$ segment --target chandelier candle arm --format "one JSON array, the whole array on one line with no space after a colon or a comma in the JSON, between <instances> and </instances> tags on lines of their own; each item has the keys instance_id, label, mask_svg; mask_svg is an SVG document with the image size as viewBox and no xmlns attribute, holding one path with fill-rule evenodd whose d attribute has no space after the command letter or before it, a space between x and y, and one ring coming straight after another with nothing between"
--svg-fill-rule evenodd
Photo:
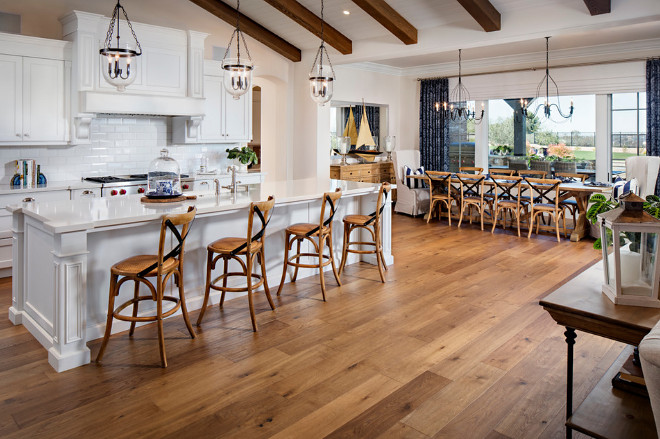
<instances>
[{"instance_id":1,"label":"chandelier candle arm","mask_svg":"<svg viewBox=\"0 0 660 439\"><path fill-rule=\"evenodd\" d=\"M440 103L435 104L436 112L441 112L443 119L455 121L467 121L472 120L479 124L483 118L485 111L483 103L479 118L477 116L475 107L470 108L469 102L470 98L469 92L462 82L462 49L459 49L459 63L458 84L454 88L449 95L449 102L442 102L442 111L440 108Z\"/></svg>"},{"instance_id":2,"label":"chandelier candle arm","mask_svg":"<svg viewBox=\"0 0 660 439\"><path fill-rule=\"evenodd\" d=\"M136 77L136 67L131 68L131 58L142 55L142 49L131 23L125 10L118 0L113 12L105 39L103 48L99 50L100 55L106 58L107 62L107 69L103 69L103 74L105 81L116 87L118 91L123 92L127 86L133 83ZM120 35L120 11L123 13L125 20L135 42L137 50L132 49L127 45L121 48ZM116 47L112 47L112 42L115 31L116 27Z\"/></svg>"}]
</instances>

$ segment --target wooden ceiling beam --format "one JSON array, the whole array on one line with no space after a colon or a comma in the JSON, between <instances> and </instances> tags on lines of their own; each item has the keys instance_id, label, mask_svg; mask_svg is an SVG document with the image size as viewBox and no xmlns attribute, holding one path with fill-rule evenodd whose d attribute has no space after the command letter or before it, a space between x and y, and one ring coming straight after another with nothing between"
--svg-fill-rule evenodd
<instances>
[{"instance_id":1,"label":"wooden ceiling beam","mask_svg":"<svg viewBox=\"0 0 660 439\"><path fill-rule=\"evenodd\" d=\"M491 4L489 0L457 0L463 7L478 23L486 32L498 31L501 30L501 15L497 9Z\"/></svg>"},{"instance_id":2,"label":"wooden ceiling beam","mask_svg":"<svg viewBox=\"0 0 660 439\"><path fill-rule=\"evenodd\" d=\"M240 18L241 31L263 44L277 53L294 62L301 62L301 50L291 44L253 20L241 13ZM236 25L236 15L237 11L232 7L220 0L189 0L193 3L199 6L224 21L232 25Z\"/></svg>"},{"instance_id":3,"label":"wooden ceiling beam","mask_svg":"<svg viewBox=\"0 0 660 439\"><path fill-rule=\"evenodd\" d=\"M404 43L408 45L417 43L417 29L411 24L394 9L383 0L354 0L352 1L387 29Z\"/></svg>"},{"instance_id":4,"label":"wooden ceiling beam","mask_svg":"<svg viewBox=\"0 0 660 439\"><path fill-rule=\"evenodd\" d=\"M295 0L266 0L264 1L272 6L321 39L321 19L311 11ZM324 25L324 38L327 43L344 55L352 53L352 41L326 22Z\"/></svg>"},{"instance_id":5,"label":"wooden ceiling beam","mask_svg":"<svg viewBox=\"0 0 660 439\"><path fill-rule=\"evenodd\" d=\"M603 14L611 13L611 0L584 0L584 2L592 16Z\"/></svg>"}]
</instances>

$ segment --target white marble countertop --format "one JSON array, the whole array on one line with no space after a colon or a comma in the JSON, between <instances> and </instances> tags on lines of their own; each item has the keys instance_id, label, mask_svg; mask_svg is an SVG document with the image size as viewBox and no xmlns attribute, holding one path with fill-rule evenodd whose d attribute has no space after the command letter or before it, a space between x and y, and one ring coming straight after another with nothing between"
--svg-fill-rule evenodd
<instances>
[{"instance_id":1,"label":"white marble countertop","mask_svg":"<svg viewBox=\"0 0 660 439\"><path fill-rule=\"evenodd\" d=\"M56 181L43 186L29 188L19 187L21 188L4 187L0 188L0 195L23 193L39 192L46 191L83 189L96 188L100 188L102 184L92 182L77 180L70 181Z\"/></svg>"},{"instance_id":2,"label":"white marble countertop","mask_svg":"<svg viewBox=\"0 0 660 439\"><path fill-rule=\"evenodd\" d=\"M359 195L376 192L381 184L325 179L305 179L248 185L241 187L249 190L240 190L234 195L225 190L217 197L212 193L186 193L193 195L198 195L198 199L174 203L156 204L141 203L142 195L132 195L120 197L93 198L47 202L25 202L8 206L7 210L13 213L22 213L44 223L44 229L53 233L63 233L156 220L169 213L184 213L189 205L196 205L199 215L218 213L247 208L251 202L265 200L272 194L276 200L276 205L290 203L303 202L319 198L325 192L334 191L338 186L344 192L344 196Z\"/></svg>"}]
</instances>

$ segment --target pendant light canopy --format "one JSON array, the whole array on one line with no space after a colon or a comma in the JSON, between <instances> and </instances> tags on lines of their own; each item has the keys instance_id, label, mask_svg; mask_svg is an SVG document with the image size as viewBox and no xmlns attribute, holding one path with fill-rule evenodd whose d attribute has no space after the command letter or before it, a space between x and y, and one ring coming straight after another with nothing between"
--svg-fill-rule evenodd
<instances>
[{"instance_id":1,"label":"pendant light canopy","mask_svg":"<svg viewBox=\"0 0 660 439\"><path fill-rule=\"evenodd\" d=\"M134 62L131 66L132 58L142 55L142 49L133 29L130 21L125 10L118 0L112 15L103 48L98 52L107 59L107 68L103 68L103 76L108 83L116 87L118 91L123 92L127 86L133 83L136 77L136 67ZM128 44L123 45L120 41L120 9L123 14L129 29L135 42L135 47L132 47ZM112 48L112 41L115 31L116 28L116 46Z\"/></svg>"},{"instance_id":2,"label":"pendant light canopy","mask_svg":"<svg viewBox=\"0 0 660 439\"><path fill-rule=\"evenodd\" d=\"M252 84L252 74L254 67L243 33L240 29L240 0L237 0L237 21L236 28L232 34L224 56L222 62L222 69L224 70L223 83L226 90L232 95L234 99L238 99L250 89ZM236 58L231 58L228 57L234 37L236 40ZM241 57L241 40L247 57Z\"/></svg>"},{"instance_id":3,"label":"pendant light canopy","mask_svg":"<svg viewBox=\"0 0 660 439\"><path fill-rule=\"evenodd\" d=\"M325 46L324 37L324 1L321 0L321 43L315 57L313 65L309 75L310 94L313 100L322 106L332 98L335 78L335 73L329 55ZM329 65L324 65L324 56L327 61Z\"/></svg>"},{"instance_id":4,"label":"pendant light canopy","mask_svg":"<svg viewBox=\"0 0 660 439\"><path fill-rule=\"evenodd\" d=\"M440 103L436 101L435 108L437 112L442 112L443 118L455 121L466 120L464 121L473 120L479 123L482 119L485 111L482 103L482 108L479 117L476 117L476 112L474 106L470 107L469 103L470 99L470 95L467 89L462 83L462 73L461 69L462 51L463 50L459 49L459 68L458 83L451 92L449 96L449 102Z\"/></svg>"},{"instance_id":5,"label":"pendant light canopy","mask_svg":"<svg viewBox=\"0 0 660 439\"><path fill-rule=\"evenodd\" d=\"M557 112L562 118L567 119L571 118L574 110L573 101L571 100L570 108L568 114L563 113L560 106L559 93L558 87L556 83L549 73L549 41L550 37L549 36L544 38L546 39L546 64L545 75L537 87L537 91L535 100L542 99L541 93L544 87L545 91L544 103L538 105L534 111L529 110L528 108L531 103L524 99L520 100L522 114L526 116L530 113L536 116L542 107L545 118L550 119L552 114L552 107L556 108ZM550 103L550 96L549 92L550 88L550 82L552 82L555 93L556 103Z\"/></svg>"}]
</instances>

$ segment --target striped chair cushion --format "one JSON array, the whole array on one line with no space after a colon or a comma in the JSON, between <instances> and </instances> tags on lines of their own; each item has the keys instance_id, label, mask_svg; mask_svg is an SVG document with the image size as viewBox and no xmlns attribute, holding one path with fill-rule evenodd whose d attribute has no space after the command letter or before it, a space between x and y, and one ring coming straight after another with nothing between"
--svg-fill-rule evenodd
<instances>
[{"instance_id":1,"label":"striped chair cushion","mask_svg":"<svg viewBox=\"0 0 660 439\"><path fill-rule=\"evenodd\" d=\"M638 195L638 186L637 179L633 178L627 181L620 178L616 178L618 179L614 182L612 194L612 200L617 200L622 195L627 192L632 192Z\"/></svg>"},{"instance_id":2,"label":"striped chair cushion","mask_svg":"<svg viewBox=\"0 0 660 439\"><path fill-rule=\"evenodd\" d=\"M423 167L421 165L416 171L406 165L404 165L403 170L405 184L412 189L423 188L423 181L418 179L412 179L406 177L409 175L424 175L425 172Z\"/></svg>"}]
</instances>

